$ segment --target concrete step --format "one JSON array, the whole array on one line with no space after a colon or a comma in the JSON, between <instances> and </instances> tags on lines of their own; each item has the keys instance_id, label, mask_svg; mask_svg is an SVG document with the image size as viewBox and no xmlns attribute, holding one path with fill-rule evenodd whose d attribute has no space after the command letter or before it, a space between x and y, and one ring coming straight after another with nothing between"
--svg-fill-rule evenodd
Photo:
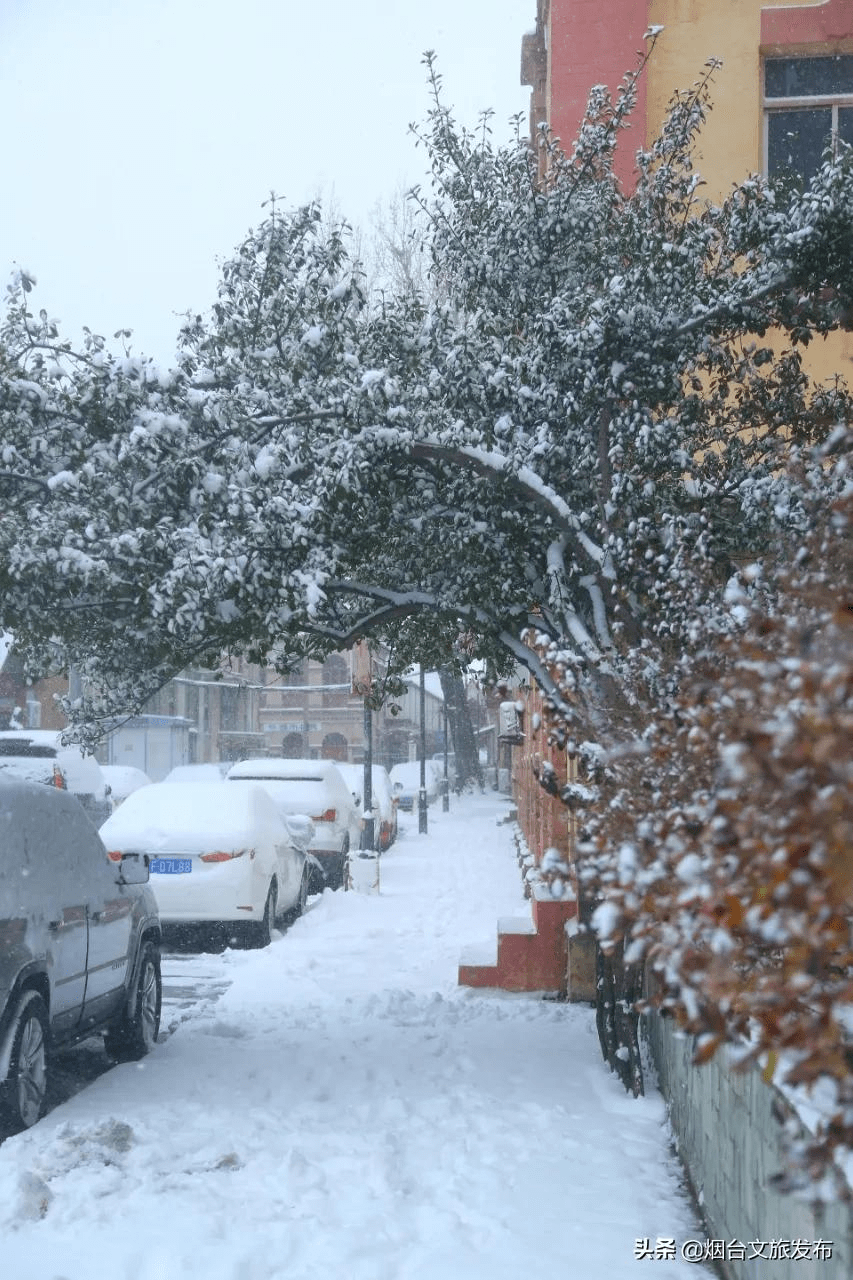
<instances>
[{"instance_id":1,"label":"concrete step","mask_svg":"<svg viewBox=\"0 0 853 1280\"><path fill-rule=\"evenodd\" d=\"M476 949L470 948L461 956L458 971L458 983L463 986L523 992L549 992L566 993L567 947L566 924L577 915L575 899L552 899L541 891L531 899L531 917L504 917L498 922L496 955L486 953L484 948Z\"/></svg>"}]
</instances>

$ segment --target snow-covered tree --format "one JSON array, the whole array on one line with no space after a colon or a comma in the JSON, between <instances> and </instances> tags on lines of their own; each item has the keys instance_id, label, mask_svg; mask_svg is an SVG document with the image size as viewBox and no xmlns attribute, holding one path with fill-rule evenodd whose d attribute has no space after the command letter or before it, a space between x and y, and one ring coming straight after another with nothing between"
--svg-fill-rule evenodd
<instances>
[{"instance_id":1,"label":"snow-covered tree","mask_svg":"<svg viewBox=\"0 0 853 1280\"><path fill-rule=\"evenodd\" d=\"M374 635L390 641L400 670L415 660L436 667L484 657L496 674L520 660L550 698L552 731L590 777L562 796L573 807L599 792L618 799L627 755L642 773L629 815L600 808L588 831L584 893L611 897L604 917L640 956L663 946L681 957L665 990L673 1011L693 1020L682 935L697 913L691 894L673 899L664 933L654 886L636 902L619 870L646 829L678 859L717 812L710 799L660 835L682 800L667 790L674 765L655 735L732 645L754 610L776 617L790 548L818 536L826 546L849 534L838 506L848 488L850 398L842 379L816 384L802 351L845 322L853 310L853 164L849 150L824 164L809 192L780 194L757 176L737 185L722 206L704 204L692 156L708 107L713 66L673 100L657 140L637 157L637 186L623 192L611 168L615 143L634 103L638 70L614 100L597 88L573 151L565 156L543 131L549 176L538 182L538 159L524 138L496 148L487 123L474 135L453 123L430 58L433 107L420 137L432 160L433 192L416 195L429 217L431 268L441 286L366 305L362 269L349 252L346 226L328 226L317 206L286 213L275 204L223 267L217 302L183 328L179 367L164 373L91 337L84 351L71 353L47 315L30 311L30 278L13 284L2 335L3 468L49 483L49 502L22 490L0 524L0 625L13 631L33 665L74 662L91 692L71 711L82 726L136 706L176 670L229 650L288 661ZM707 984L700 1022L717 1038L737 1035L761 1010L761 996L730 1014L731 996ZM723 782L709 745L698 795L716 797ZM689 964L713 963L713 950L691 949ZM704 696L724 709L711 679Z\"/></svg>"}]
</instances>

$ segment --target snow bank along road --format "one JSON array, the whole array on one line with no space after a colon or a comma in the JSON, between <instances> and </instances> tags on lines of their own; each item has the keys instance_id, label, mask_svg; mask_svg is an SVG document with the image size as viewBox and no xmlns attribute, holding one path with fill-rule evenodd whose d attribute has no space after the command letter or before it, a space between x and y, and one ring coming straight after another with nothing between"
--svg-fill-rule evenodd
<instances>
[{"instance_id":1,"label":"snow bank along road","mask_svg":"<svg viewBox=\"0 0 853 1280\"><path fill-rule=\"evenodd\" d=\"M493 938L498 916L526 913L509 827L495 823L507 802L492 795L464 798L447 814L431 809L429 836L417 834L417 818L405 820L400 840L382 860L379 896L326 892L292 928L264 951L229 951L219 958L228 986L216 1003L200 1003L144 1063L118 1066L0 1149L0 1273L16 1280L513 1280L613 1280L649 1273L657 1280L678 1280L708 1273L681 1260L634 1260L636 1240L701 1238L669 1147L660 1098L630 1099L600 1060L592 1010L524 997L458 990L455 970L461 946Z\"/></svg>"}]
</instances>

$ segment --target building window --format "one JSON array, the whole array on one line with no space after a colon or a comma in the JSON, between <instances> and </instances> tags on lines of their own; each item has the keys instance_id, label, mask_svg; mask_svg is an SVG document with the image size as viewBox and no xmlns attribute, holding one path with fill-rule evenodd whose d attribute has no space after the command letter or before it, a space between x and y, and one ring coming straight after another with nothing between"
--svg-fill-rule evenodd
<instances>
[{"instance_id":1,"label":"building window","mask_svg":"<svg viewBox=\"0 0 853 1280\"><path fill-rule=\"evenodd\" d=\"M285 758L296 759L300 759L304 758L305 747L303 733L292 732L285 735L282 742L282 756Z\"/></svg>"},{"instance_id":2,"label":"building window","mask_svg":"<svg viewBox=\"0 0 853 1280\"><path fill-rule=\"evenodd\" d=\"M349 662L342 656L334 653L328 657L324 663L322 672L323 706L346 706L351 693L351 683Z\"/></svg>"},{"instance_id":3,"label":"building window","mask_svg":"<svg viewBox=\"0 0 853 1280\"><path fill-rule=\"evenodd\" d=\"M853 54L809 57L767 58L764 65L765 140L765 167L768 177L808 185L819 169L827 143L840 139L853 145Z\"/></svg>"},{"instance_id":4,"label":"building window","mask_svg":"<svg viewBox=\"0 0 853 1280\"><path fill-rule=\"evenodd\" d=\"M321 749L321 758L346 762L348 758L348 744L345 736L336 732L325 734Z\"/></svg>"},{"instance_id":5,"label":"building window","mask_svg":"<svg viewBox=\"0 0 853 1280\"><path fill-rule=\"evenodd\" d=\"M241 689L233 686L222 686L220 690L221 702L221 729L233 731L243 727L239 721L239 717L241 697Z\"/></svg>"}]
</instances>

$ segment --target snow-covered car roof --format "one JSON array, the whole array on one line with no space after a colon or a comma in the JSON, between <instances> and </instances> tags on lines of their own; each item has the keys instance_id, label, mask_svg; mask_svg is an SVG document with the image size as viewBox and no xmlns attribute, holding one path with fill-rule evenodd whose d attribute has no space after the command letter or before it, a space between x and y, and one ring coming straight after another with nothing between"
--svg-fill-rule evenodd
<instances>
[{"instance_id":1,"label":"snow-covered car roof","mask_svg":"<svg viewBox=\"0 0 853 1280\"><path fill-rule=\"evenodd\" d=\"M256 781L262 784L282 810L316 817L328 808L340 809L344 821L355 820L355 803L350 789L335 762L327 760L295 760L279 758L262 758L242 761L232 766L227 777L228 782Z\"/></svg>"},{"instance_id":2,"label":"snow-covered car roof","mask_svg":"<svg viewBox=\"0 0 853 1280\"><path fill-rule=\"evenodd\" d=\"M330 760L293 759L281 757L265 757L240 761L232 765L228 771L227 778L273 778L306 781L320 781L332 776L342 777L337 762Z\"/></svg>"},{"instance_id":3,"label":"snow-covered car roof","mask_svg":"<svg viewBox=\"0 0 853 1280\"><path fill-rule=\"evenodd\" d=\"M263 788L273 800L283 814L303 815L313 820L329 808L339 809L345 815L354 810L354 801L342 778L339 781L339 787L329 787L323 779L310 780L271 778L266 779L246 778L235 775L226 781L235 785L232 790L242 790L245 784L252 783Z\"/></svg>"},{"instance_id":4,"label":"snow-covered car roof","mask_svg":"<svg viewBox=\"0 0 853 1280\"><path fill-rule=\"evenodd\" d=\"M420 761L397 763L390 772L391 783L399 782L409 786L414 784L417 788L420 784ZM440 776L436 761L426 759L426 775L428 780L431 776L439 780Z\"/></svg>"},{"instance_id":5,"label":"snow-covered car roof","mask_svg":"<svg viewBox=\"0 0 853 1280\"><path fill-rule=\"evenodd\" d=\"M167 782L186 782L195 783L220 781L224 779L231 766L230 762L206 762L175 766L166 776L163 780Z\"/></svg>"},{"instance_id":6,"label":"snow-covered car roof","mask_svg":"<svg viewBox=\"0 0 853 1280\"><path fill-rule=\"evenodd\" d=\"M181 848L188 851L205 849L230 850L249 846L259 827L274 829L278 839L287 838L287 830L267 792L261 786L227 787L220 783L162 783L152 784L131 794L100 829L101 838L109 849L153 851Z\"/></svg>"},{"instance_id":7,"label":"snow-covered car roof","mask_svg":"<svg viewBox=\"0 0 853 1280\"><path fill-rule=\"evenodd\" d=\"M363 786L364 765L352 763L338 763L337 768L351 785L352 789L357 789L360 793ZM390 790L390 781L388 772L383 766L373 765L371 769L372 786L374 790L380 788L384 791Z\"/></svg>"},{"instance_id":8,"label":"snow-covered car roof","mask_svg":"<svg viewBox=\"0 0 853 1280\"><path fill-rule=\"evenodd\" d=\"M11 775L0 776L0 830L2 834L2 856L0 860L0 917L12 918L29 909L44 915L62 892L79 892L82 878L91 879L92 869L91 847L98 842L95 830L77 801L70 793ZM80 901L69 896L65 901Z\"/></svg>"}]
</instances>

